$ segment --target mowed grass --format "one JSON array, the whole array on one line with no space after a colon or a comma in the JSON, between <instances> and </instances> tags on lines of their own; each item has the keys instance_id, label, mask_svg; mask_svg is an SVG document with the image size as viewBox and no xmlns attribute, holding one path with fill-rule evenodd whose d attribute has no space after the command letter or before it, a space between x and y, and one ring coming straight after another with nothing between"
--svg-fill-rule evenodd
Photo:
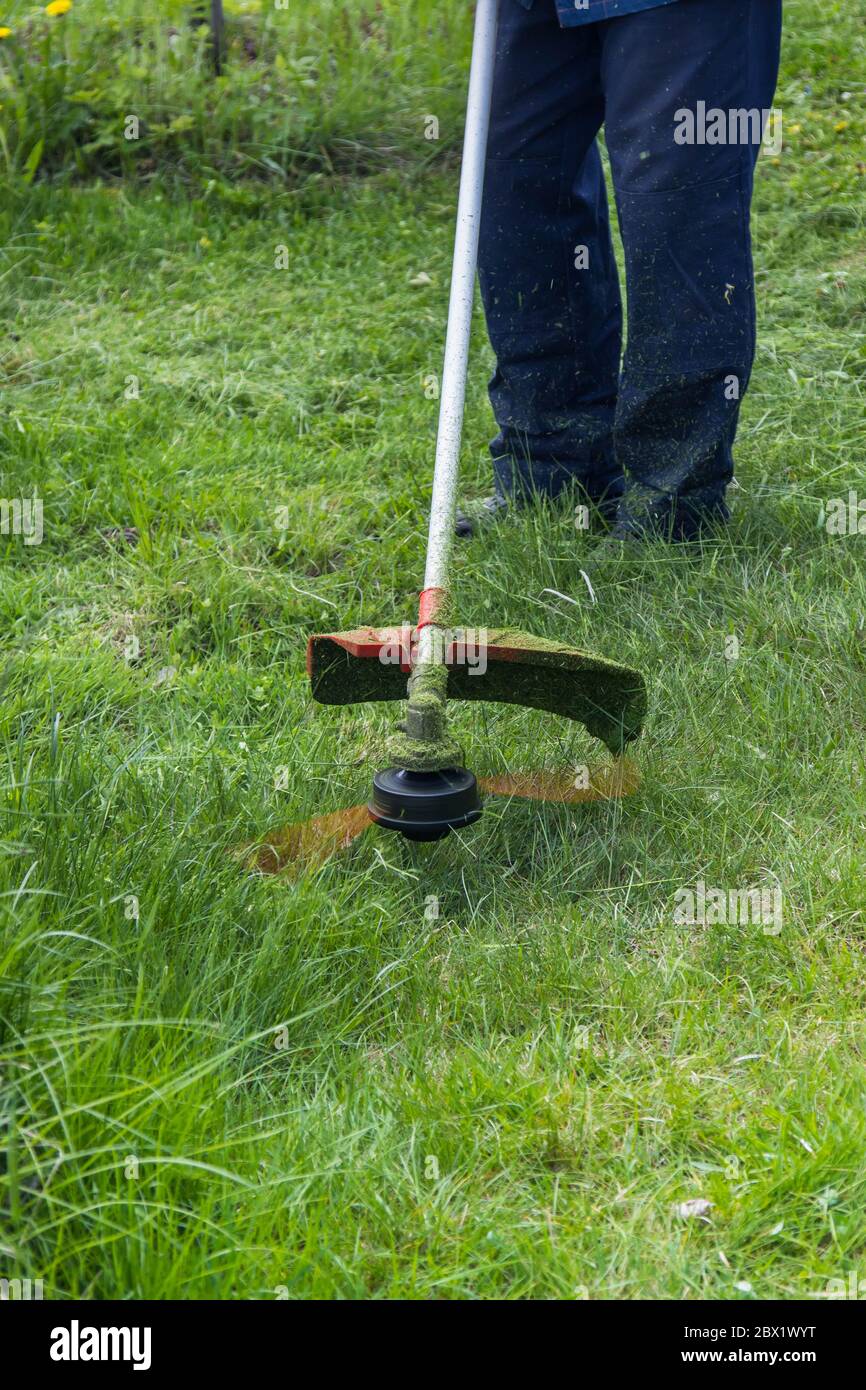
<instances>
[{"instance_id":1,"label":"mowed grass","mask_svg":"<svg viewBox=\"0 0 866 1390\"><path fill-rule=\"evenodd\" d=\"M845 92L862 93L863 22L849 8L819 13L792 2L780 104L796 131L779 163L761 162L756 217L762 347L743 414L730 533L698 554L655 548L593 605L579 571L590 544L568 512L528 513L504 527L496 547L462 547L455 568L463 621L514 624L637 664L650 682L651 714L636 753L644 783L629 802L566 808L491 801L478 828L422 848L371 829L350 852L292 880L245 876L230 849L277 826L363 800L394 710L312 706L302 657L308 632L412 619L421 575L437 407L424 383L441 365L456 173L412 165L365 180L206 186L171 198L162 183L9 188L3 216L2 496L44 499L44 541L0 537L3 777L0 981L1 1276L43 1278L46 1297L807 1298L866 1266L866 1075L864 1071L864 758L866 723L866 535L828 535L827 501L863 491L866 266L859 152L842 131ZM598 756L589 739L549 716L477 705L454 716L474 771L575 766ZM677 923L677 893L702 881L719 889L781 888L783 929ZM479 312L467 418L466 491L488 486L488 351ZM681 1219L673 1207L695 1197L714 1203L705 1219Z\"/></svg>"}]
</instances>

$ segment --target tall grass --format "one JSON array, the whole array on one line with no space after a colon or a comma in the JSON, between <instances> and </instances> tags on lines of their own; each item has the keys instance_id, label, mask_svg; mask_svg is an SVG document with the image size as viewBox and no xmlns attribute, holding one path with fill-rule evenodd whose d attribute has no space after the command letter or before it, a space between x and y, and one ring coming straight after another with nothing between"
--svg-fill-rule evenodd
<instances>
[{"instance_id":1,"label":"tall grass","mask_svg":"<svg viewBox=\"0 0 866 1390\"><path fill-rule=\"evenodd\" d=\"M227 57L220 77L213 74L207 25L200 21L204 7L165 0L153 5L130 0L115 6L92 0L76 0L69 12L55 18L40 9L14 7L0 21L11 33L0 41L0 172L29 180L41 174L150 176L160 169L191 177L218 173L294 177L301 173L355 171L438 153L455 140L462 97L459 71L464 60L471 7L453 0L384 0L368 7L356 0L330 5L246 6L227 15ZM425 115L435 115L440 123L440 139L425 139Z\"/></svg>"}]
</instances>

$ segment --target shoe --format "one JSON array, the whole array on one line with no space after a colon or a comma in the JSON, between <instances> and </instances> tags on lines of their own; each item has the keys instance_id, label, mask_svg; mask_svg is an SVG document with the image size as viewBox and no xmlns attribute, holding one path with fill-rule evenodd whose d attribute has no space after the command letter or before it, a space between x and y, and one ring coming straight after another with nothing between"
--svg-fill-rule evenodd
<instances>
[{"instance_id":1,"label":"shoe","mask_svg":"<svg viewBox=\"0 0 866 1390\"><path fill-rule=\"evenodd\" d=\"M455 524L455 534L462 538L469 538L485 530L505 517L511 506L510 500L498 493L490 497L465 503L456 511ZM619 501L618 497L596 499L587 497L583 505L588 506L590 515L589 533L607 532L615 523ZM565 494L552 501L561 501Z\"/></svg>"},{"instance_id":2,"label":"shoe","mask_svg":"<svg viewBox=\"0 0 866 1390\"><path fill-rule=\"evenodd\" d=\"M500 521L509 510L509 501L498 493L487 498L465 503L462 508L457 509L455 519L455 534L462 538L470 538Z\"/></svg>"}]
</instances>

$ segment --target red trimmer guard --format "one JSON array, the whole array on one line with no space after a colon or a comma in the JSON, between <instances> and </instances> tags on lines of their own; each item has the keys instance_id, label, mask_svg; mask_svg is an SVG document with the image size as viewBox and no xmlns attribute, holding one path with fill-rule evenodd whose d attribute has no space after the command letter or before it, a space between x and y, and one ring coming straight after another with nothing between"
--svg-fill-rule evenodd
<instances>
[{"instance_id":1,"label":"red trimmer guard","mask_svg":"<svg viewBox=\"0 0 866 1390\"><path fill-rule=\"evenodd\" d=\"M591 654L513 630L475 629L465 629L466 642L462 642L457 631L445 651L445 664L449 668L448 699L477 700L526 706L577 720L616 754L639 735L646 712L647 698L644 680L637 671ZM315 700L335 705L406 699L406 678L413 661L413 631L409 626L382 629L363 628L348 632L312 636L308 641L307 668Z\"/></svg>"}]
</instances>

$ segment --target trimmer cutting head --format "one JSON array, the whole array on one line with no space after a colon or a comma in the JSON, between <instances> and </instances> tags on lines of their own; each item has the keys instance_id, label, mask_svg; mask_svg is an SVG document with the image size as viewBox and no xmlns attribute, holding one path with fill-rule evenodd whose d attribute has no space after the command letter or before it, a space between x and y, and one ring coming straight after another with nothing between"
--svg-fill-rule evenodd
<instances>
[{"instance_id":1,"label":"trimmer cutting head","mask_svg":"<svg viewBox=\"0 0 866 1390\"><path fill-rule=\"evenodd\" d=\"M407 833L408 822L416 817L394 817L391 778L398 777L402 795L411 778L428 777L427 787L435 790L437 777L472 776L457 769L438 774L407 774L405 769L391 769L374 777L375 820L370 806L362 803L273 829L258 839L239 847L238 854L250 870L265 875L293 875L322 865L334 855L347 850L375 823ZM641 783L637 768L626 756L592 769L583 768L577 778L573 769L539 770L527 773L506 773L480 778L477 787L487 796L501 799L570 805L618 801L635 793ZM469 822L468 809L461 811L456 799L447 810L447 827L438 826L438 837ZM466 796L466 790L458 785L457 791ZM410 797L405 797L403 805L411 805ZM428 823L428 832L435 828Z\"/></svg>"},{"instance_id":2,"label":"trimmer cutting head","mask_svg":"<svg viewBox=\"0 0 866 1390\"><path fill-rule=\"evenodd\" d=\"M390 768L373 774L373 795L367 807L372 820L383 827L398 830L408 839L416 841L433 841L443 838L452 830L470 825L481 816L481 804L476 779L473 774L462 768L426 772L399 768Z\"/></svg>"},{"instance_id":3,"label":"trimmer cutting head","mask_svg":"<svg viewBox=\"0 0 866 1390\"><path fill-rule=\"evenodd\" d=\"M439 629L439 664L433 668L419 659L419 631L409 627L372 629L312 636L308 645L308 670L314 697L323 704L345 704L406 699L408 681L408 713L402 732L391 740L388 750L397 765L374 774L372 796L367 808L372 820L413 840L432 841L475 822L482 812L475 776L458 765L460 750L448 735L445 716L446 699L470 699L522 705L581 722L617 756L640 731L646 708L644 679L632 669L591 654L511 630ZM542 773L540 800L547 784Z\"/></svg>"}]
</instances>

